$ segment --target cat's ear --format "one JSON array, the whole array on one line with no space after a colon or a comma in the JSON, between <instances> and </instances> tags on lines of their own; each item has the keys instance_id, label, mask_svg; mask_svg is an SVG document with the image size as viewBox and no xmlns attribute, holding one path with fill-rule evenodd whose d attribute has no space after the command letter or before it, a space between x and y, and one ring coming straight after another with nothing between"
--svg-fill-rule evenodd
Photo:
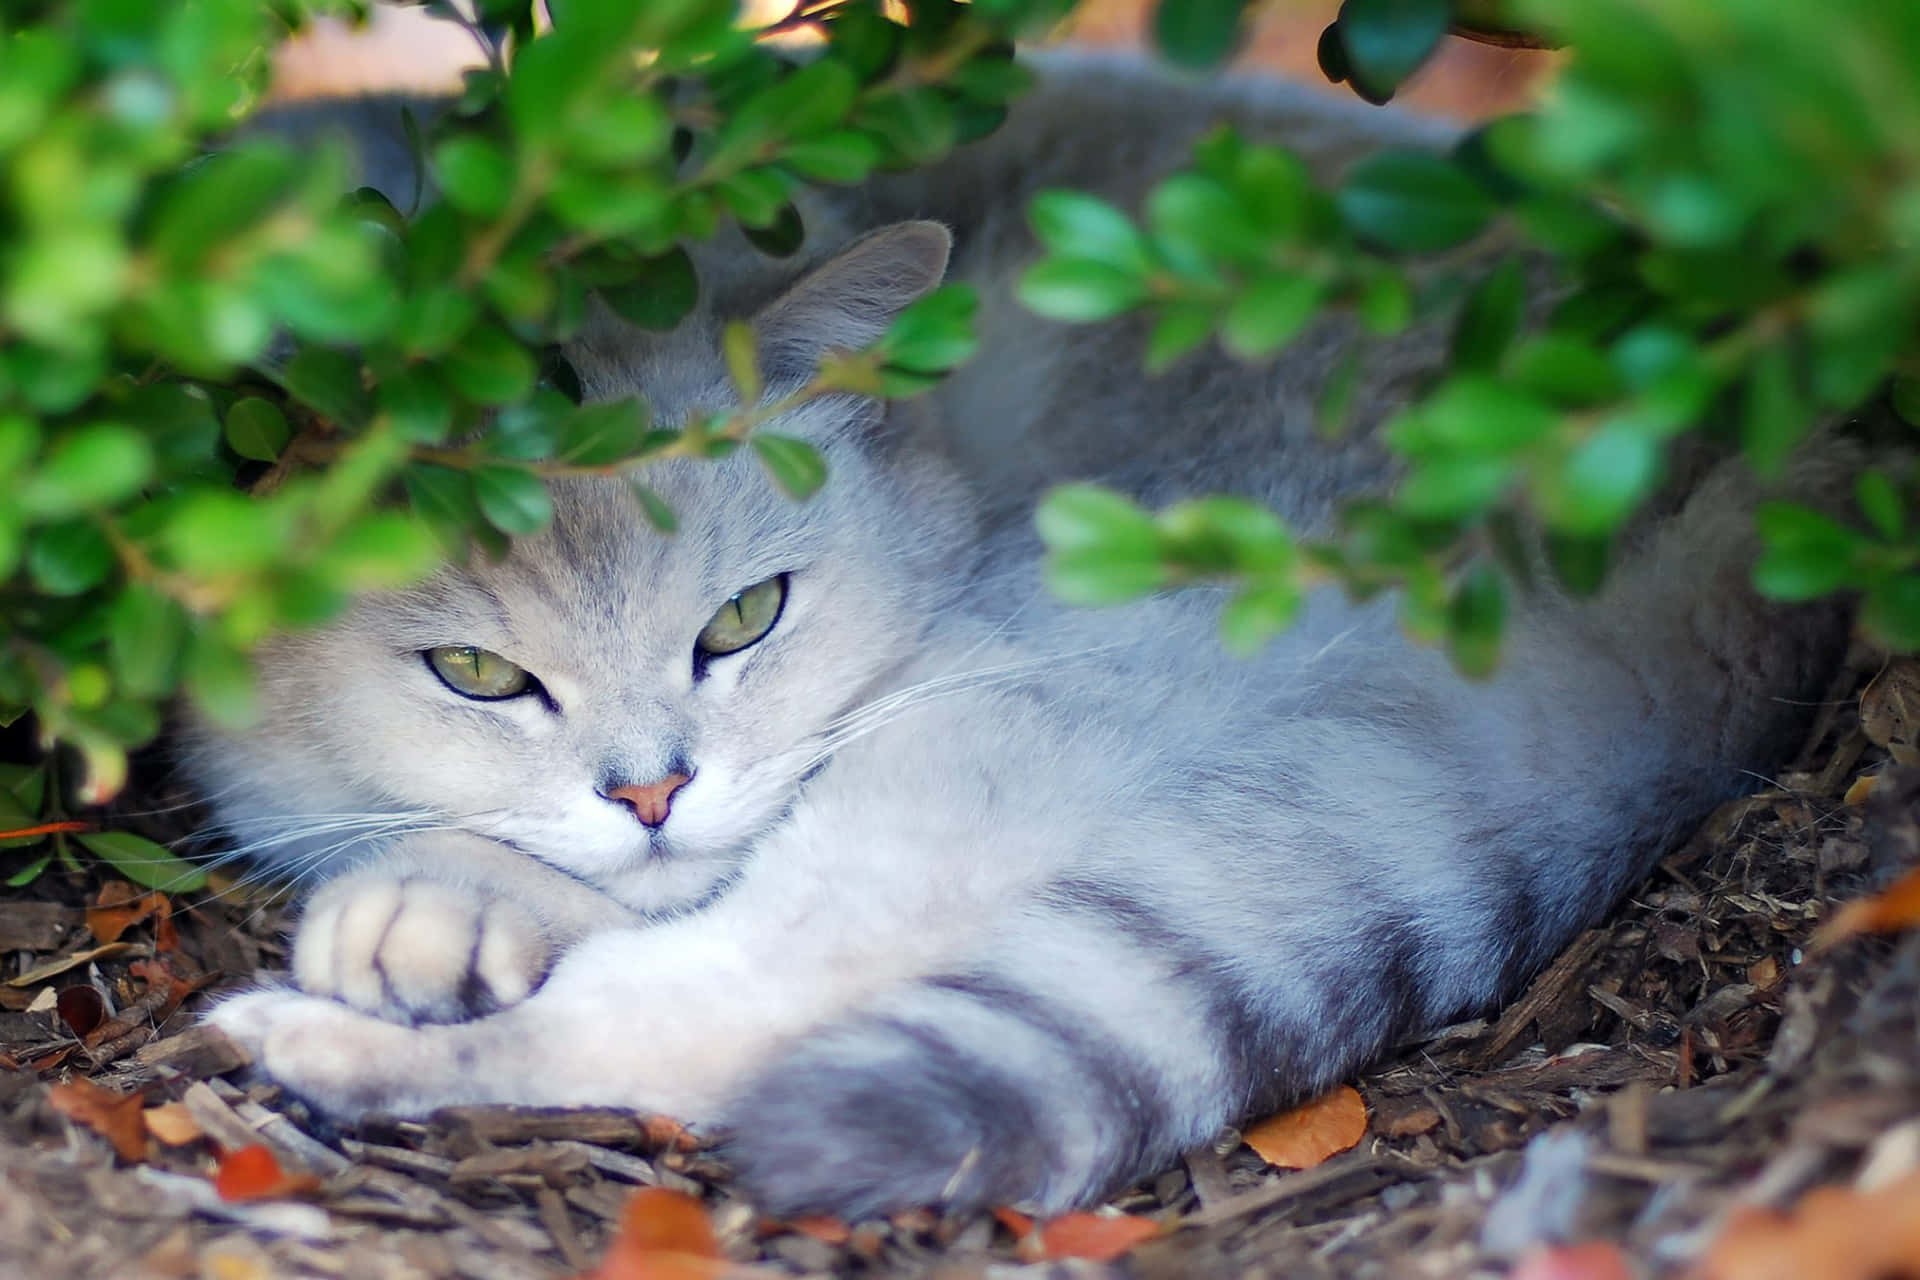
<instances>
[{"instance_id":1,"label":"cat's ear","mask_svg":"<svg viewBox=\"0 0 1920 1280\"><path fill-rule=\"evenodd\" d=\"M890 225L863 236L799 280L789 291L761 311L754 321L762 364L770 381L785 376L806 377L813 372L825 352L865 348L882 335L900 311L935 288L943 278L952 248L952 236L946 227L934 221L910 221Z\"/></svg>"}]
</instances>

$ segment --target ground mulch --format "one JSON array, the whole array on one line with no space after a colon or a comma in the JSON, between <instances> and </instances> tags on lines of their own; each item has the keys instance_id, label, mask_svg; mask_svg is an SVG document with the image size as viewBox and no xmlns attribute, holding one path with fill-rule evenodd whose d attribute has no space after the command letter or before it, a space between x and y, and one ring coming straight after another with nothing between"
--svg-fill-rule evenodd
<instances>
[{"instance_id":1,"label":"ground mulch","mask_svg":"<svg viewBox=\"0 0 1920 1280\"><path fill-rule=\"evenodd\" d=\"M1818 1185L1882 1187L1920 1167L1920 934L1851 940L1816 952L1813 933L1836 909L1920 862L1920 771L1887 758L1915 759L1902 704L1888 710L1883 676L1863 731L1858 693L1881 663L1863 655L1840 685L1797 766L1719 812L1602 925L1579 938L1498 1017L1447 1028L1356 1080L1370 1117L1360 1145L1305 1171L1272 1170L1232 1132L1112 1202L1164 1229L1116 1261L1036 1260L1041 1246L1013 1215L908 1213L872 1223L772 1222L730 1190L727 1168L670 1124L621 1112L460 1107L419 1122L376 1120L347 1131L321 1125L270 1085L248 1081L235 1047L194 1021L205 993L283 959L280 904L243 891L177 900L104 945L87 923L104 876L54 872L0 900L0 1277L475 1277L500 1280L583 1275L599 1263L636 1188L665 1187L700 1198L731 1267L634 1275L1045 1277L1508 1277L1527 1252L1560 1241L1619 1243L1631 1269L1553 1272L1570 1280L1682 1275L1742 1208L1787 1207ZM214 1181L221 1154L256 1144L289 1179L285 1194L229 1200ZM200 818L160 786L148 785L107 818L162 839L184 835ZM72 1081L85 1079L137 1102L170 1141L130 1128L72 1119ZM1873 1280L1838 1263L1814 1280ZM1919 1256L1894 1269L1877 1274L1920 1276Z\"/></svg>"}]
</instances>

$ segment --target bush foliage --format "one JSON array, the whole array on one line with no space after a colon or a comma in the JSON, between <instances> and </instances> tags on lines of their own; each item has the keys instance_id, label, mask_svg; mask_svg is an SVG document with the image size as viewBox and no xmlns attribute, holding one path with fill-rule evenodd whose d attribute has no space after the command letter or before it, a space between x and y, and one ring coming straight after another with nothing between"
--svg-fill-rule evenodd
<instances>
[{"instance_id":1,"label":"bush foliage","mask_svg":"<svg viewBox=\"0 0 1920 1280\"><path fill-rule=\"evenodd\" d=\"M0 720L34 714L42 737L78 749L89 799L111 794L179 691L217 720L250 715L249 651L273 631L326 621L357 592L415 581L472 543L492 552L547 520L546 477L587 472L632 476L637 503L669 534L673 517L638 477L645 460L753 449L778 485L803 498L823 476L807 446L764 431L774 405L662 430L639 402L578 406L548 353L579 326L590 290L637 324L671 327L699 289L685 248L730 218L773 255L799 246L798 188L928 163L994 128L1028 80L1010 48L1061 18L1072 0L910 0L904 24L870 0L804 2L782 23L824 33L818 56L795 62L741 27L726 0L549 0L550 28L527 0L480 0L470 28L489 54L457 104L414 139L439 195L406 209L348 185L346 158L255 135L207 153L264 99L271 45L318 14L363 16L355 0L13 0L0 23ZM1379 334L1438 317L1454 327L1450 358L1421 399L1383 428L1408 470L1396 492L1353 503L1337 538L1307 543L1252 503L1210 498L1153 514L1094 486L1057 491L1039 512L1056 590L1091 604L1199 579L1230 582L1226 639L1251 648L1288 622L1304 591L1333 580L1360 594L1397 588L1406 625L1479 673L1496 660L1508 593L1526 580L1520 529L1545 528L1556 573L1582 590L1603 574L1610 540L1659 482L1673 442L1695 431L1727 437L1767 474L1818 424L1883 397L1910 422L1920 414L1920 6L1875 0L1349 0L1319 46L1328 76L1384 101L1452 29L1540 38L1567 47L1568 65L1543 109L1480 129L1449 155L1393 151L1367 159L1326 190L1288 152L1216 133L1132 215L1083 192L1045 192L1028 211L1045 252L1019 286L1026 306L1068 323L1150 313L1149 369L1213 340L1247 360L1270 360L1318 313L1344 307ZM1785 600L1858 589L1867 628L1892 646L1920 646L1920 528L1911 473L1867 470L1850 521L1779 503L1761 511L1760 588ZM899 397L922 390L971 351L972 296L952 286L912 309L877 348L832 361L810 387ZM1163 0L1154 27L1164 57L1203 70L1230 56L1247 16L1241 0ZM58 823L62 794L42 766L0 776L0 832ZM138 844L94 850L149 884L182 874ZM29 833L10 838L21 883L61 851ZM1445 255L1498 229L1505 255L1450 271ZM728 342L745 402L759 398L749 342ZM1349 371L1326 386L1323 415L1338 430ZM1522 323L1541 309L1542 259L1558 298L1544 327Z\"/></svg>"}]
</instances>

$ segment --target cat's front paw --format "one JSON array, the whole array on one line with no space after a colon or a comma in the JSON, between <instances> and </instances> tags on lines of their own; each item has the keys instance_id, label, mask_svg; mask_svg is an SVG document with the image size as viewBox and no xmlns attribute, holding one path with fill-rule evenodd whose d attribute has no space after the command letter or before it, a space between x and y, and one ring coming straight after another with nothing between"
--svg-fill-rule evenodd
<instances>
[{"instance_id":1,"label":"cat's front paw","mask_svg":"<svg viewBox=\"0 0 1920 1280\"><path fill-rule=\"evenodd\" d=\"M480 1017L523 1000L538 986L552 964L553 949L532 917L512 902L476 889L428 880L363 873L328 885L315 898L296 930L292 968L295 983L303 990L393 1022L407 1024L460 1022Z\"/></svg>"}]
</instances>

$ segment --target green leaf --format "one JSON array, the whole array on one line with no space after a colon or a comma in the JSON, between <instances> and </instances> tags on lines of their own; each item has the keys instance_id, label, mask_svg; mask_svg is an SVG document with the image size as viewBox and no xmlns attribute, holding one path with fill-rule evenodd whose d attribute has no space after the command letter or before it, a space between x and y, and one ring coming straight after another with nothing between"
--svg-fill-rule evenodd
<instances>
[{"instance_id":1,"label":"green leaf","mask_svg":"<svg viewBox=\"0 0 1920 1280\"><path fill-rule=\"evenodd\" d=\"M114 564L114 551L98 527L86 520L74 520L42 527L34 532L28 545L26 557L27 569L36 586L49 596L76 596L105 581Z\"/></svg>"},{"instance_id":2,"label":"green leaf","mask_svg":"<svg viewBox=\"0 0 1920 1280\"><path fill-rule=\"evenodd\" d=\"M320 567L333 586L355 593L389 589L412 584L427 575L439 563L441 546L427 524L402 511L366 513L342 531L320 557Z\"/></svg>"},{"instance_id":3,"label":"green leaf","mask_svg":"<svg viewBox=\"0 0 1920 1280\"><path fill-rule=\"evenodd\" d=\"M142 697L164 697L173 691L177 664L187 632L187 619L184 609L174 600L152 587L137 583L129 585L114 602L108 617L109 654L121 688L127 693Z\"/></svg>"},{"instance_id":4,"label":"green leaf","mask_svg":"<svg viewBox=\"0 0 1920 1280\"><path fill-rule=\"evenodd\" d=\"M1202 303L1170 303L1161 307L1147 344L1145 367L1148 373L1156 375L1205 342L1214 329L1215 313L1212 306Z\"/></svg>"},{"instance_id":5,"label":"green leaf","mask_svg":"<svg viewBox=\"0 0 1920 1280\"><path fill-rule=\"evenodd\" d=\"M538 476L519 468L504 466L483 466L470 473L474 496L482 513L494 527L509 535L525 535L539 532L552 517L552 498L543 482Z\"/></svg>"},{"instance_id":6,"label":"green leaf","mask_svg":"<svg viewBox=\"0 0 1920 1280\"><path fill-rule=\"evenodd\" d=\"M291 431L284 415L275 403L259 397L242 397L228 409L225 421L225 438L229 446L242 457L263 462L273 462L291 438Z\"/></svg>"},{"instance_id":7,"label":"green leaf","mask_svg":"<svg viewBox=\"0 0 1920 1280\"><path fill-rule=\"evenodd\" d=\"M1860 535L1819 512L1792 503L1770 502L1759 505L1755 520L1764 548L1752 574L1755 586L1764 596L1791 602L1811 600L1857 584L1856 557L1866 544Z\"/></svg>"},{"instance_id":8,"label":"green leaf","mask_svg":"<svg viewBox=\"0 0 1920 1280\"><path fill-rule=\"evenodd\" d=\"M973 326L978 307L978 291L968 283L946 284L900 311L878 345L886 363L908 371L927 373L944 372L968 361L978 348L979 338Z\"/></svg>"},{"instance_id":9,"label":"green leaf","mask_svg":"<svg viewBox=\"0 0 1920 1280\"><path fill-rule=\"evenodd\" d=\"M279 373L279 382L297 399L336 424L346 426L363 425L369 415L370 402L363 385L359 361L340 352L312 346L300 350Z\"/></svg>"},{"instance_id":10,"label":"green leaf","mask_svg":"<svg viewBox=\"0 0 1920 1280\"><path fill-rule=\"evenodd\" d=\"M1036 511L1036 526L1050 553L1044 574L1053 592L1072 604L1107 604L1134 598L1165 584L1165 570L1160 562L1160 535L1151 517L1126 497L1094 485L1076 484L1059 487L1047 494Z\"/></svg>"},{"instance_id":11,"label":"green leaf","mask_svg":"<svg viewBox=\"0 0 1920 1280\"><path fill-rule=\"evenodd\" d=\"M1762 476L1778 476L1793 448L1808 434L1815 422L1815 412L1801 392L1790 352L1776 345L1760 349L1752 364L1742 400L1741 440L1747 458Z\"/></svg>"},{"instance_id":12,"label":"green leaf","mask_svg":"<svg viewBox=\"0 0 1920 1280\"><path fill-rule=\"evenodd\" d=\"M280 509L238 493L219 489L201 489L186 496L171 513L162 531L163 543L176 565L190 573L210 575L256 570L272 563L286 548L286 534Z\"/></svg>"},{"instance_id":13,"label":"green leaf","mask_svg":"<svg viewBox=\"0 0 1920 1280\"><path fill-rule=\"evenodd\" d=\"M1856 478L1855 489L1856 504L1881 536L1890 541L1900 539L1906 522L1904 501L1892 478L1883 470L1869 467Z\"/></svg>"},{"instance_id":14,"label":"green leaf","mask_svg":"<svg viewBox=\"0 0 1920 1280\"><path fill-rule=\"evenodd\" d=\"M1453 0L1344 0L1336 24L1345 56L1344 69L1357 87L1367 90L1371 102L1389 97L1425 61L1445 34L1452 18Z\"/></svg>"},{"instance_id":15,"label":"green leaf","mask_svg":"<svg viewBox=\"0 0 1920 1280\"><path fill-rule=\"evenodd\" d=\"M1084 192L1065 190L1046 190L1037 194L1028 205L1028 218L1040 242L1055 256L1101 260L1138 275L1153 269L1148 242L1129 217L1109 202Z\"/></svg>"},{"instance_id":16,"label":"green leaf","mask_svg":"<svg viewBox=\"0 0 1920 1280\"><path fill-rule=\"evenodd\" d=\"M1876 583L1867 592L1860 611L1860 624L1865 633L1882 646L1896 652L1911 652L1920 648L1920 576L1904 572Z\"/></svg>"},{"instance_id":17,"label":"green leaf","mask_svg":"<svg viewBox=\"0 0 1920 1280\"><path fill-rule=\"evenodd\" d=\"M1154 13L1153 30L1155 43L1162 55L1176 65L1194 69L1210 69L1225 61L1238 45L1241 37L1241 16L1247 0L1161 0Z\"/></svg>"},{"instance_id":18,"label":"green leaf","mask_svg":"<svg viewBox=\"0 0 1920 1280\"><path fill-rule=\"evenodd\" d=\"M678 525L677 518L671 508L655 490L638 480L632 480L629 488L651 526L660 533L670 535L677 531Z\"/></svg>"},{"instance_id":19,"label":"green leaf","mask_svg":"<svg viewBox=\"0 0 1920 1280\"><path fill-rule=\"evenodd\" d=\"M1264 264L1269 253L1268 237L1260 230L1231 189L1217 179L1198 173L1181 173L1164 180L1148 195L1147 216L1154 238L1171 265L1188 274L1206 273L1218 262Z\"/></svg>"},{"instance_id":20,"label":"green leaf","mask_svg":"<svg viewBox=\"0 0 1920 1280\"><path fill-rule=\"evenodd\" d=\"M1475 565L1462 579L1448 607L1447 640L1449 653L1457 669L1469 677L1484 678L1491 675L1498 663L1508 609L1505 584L1494 566L1483 562Z\"/></svg>"},{"instance_id":21,"label":"green leaf","mask_svg":"<svg viewBox=\"0 0 1920 1280\"><path fill-rule=\"evenodd\" d=\"M1525 271L1517 257L1503 260L1470 294L1457 319L1452 336L1450 364L1454 370L1492 370L1497 368L1520 328L1526 301Z\"/></svg>"},{"instance_id":22,"label":"green leaf","mask_svg":"<svg viewBox=\"0 0 1920 1280\"><path fill-rule=\"evenodd\" d=\"M821 182L840 184L857 183L866 178L883 158L879 144L866 134L852 130L833 130L811 139L789 143L780 152L780 162L807 178Z\"/></svg>"},{"instance_id":23,"label":"green leaf","mask_svg":"<svg viewBox=\"0 0 1920 1280\"><path fill-rule=\"evenodd\" d=\"M57 518L114 505L138 492L152 473L154 458L146 436L133 428L117 424L92 424L60 437L20 491L17 500L24 513L41 518Z\"/></svg>"},{"instance_id":24,"label":"green leaf","mask_svg":"<svg viewBox=\"0 0 1920 1280\"><path fill-rule=\"evenodd\" d=\"M1497 458L1445 455L1417 463L1395 491L1395 508L1407 516L1427 520L1456 520L1480 514L1501 497L1515 470L1510 462Z\"/></svg>"},{"instance_id":25,"label":"green leaf","mask_svg":"<svg viewBox=\"0 0 1920 1280\"><path fill-rule=\"evenodd\" d=\"M1375 153L1352 168L1336 195L1336 205L1347 225L1357 234L1384 247L1410 253L1437 252L1465 242L1484 230L1496 209L1489 194L1449 159L1426 151L1395 149Z\"/></svg>"},{"instance_id":26,"label":"green leaf","mask_svg":"<svg viewBox=\"0 0 1920 1280\"><path fill-rule=\"evenodd\" d=\"M1660 443L1643 432L1608 424L1593 433L1559 464L1536 477L1535 496L1549 525L1557 532L1579 536L1599 536L1615 532L1659 481L1662 463Z\"/></svg>"},{"instance_id":27,"label":"green leaf","mask_svg":"<svg viewBox=\"0 0 1920 1280\"><path fill-rule=\"evenodd\" d=\"M1548 333L1526 340L1513 350L1506 362L1505 376L1510 383L1553 403L1580 408L1610 400L1622 394L1623 383L1610 360L1593 344L1573 334Z\"/></svg>"},{"instance_id":28,"label":"green leaf","mask_svg":"<svg viewBox=\"0 0 1920 1280\"><path fill-rule=\"evenodd\" d=\"M1232 302L1221 322L1221 338L1228 351L1245 359L1263 358L1290 342L1312 319L1324 295L1320 282L1303 274L1267 274L1256 279Z\"/></svg>"},{"instance_id":29,"label":"green leaf","mask_svg":"<svg viewBox=\"0 0 1920 1280\"><path fill-rule=\"evenodd\" d=\"M691 259L683 248L677 248L640 264L631 279L621 285L601 290L601 298L621 317L644 328L659 331L672 330L691 310L698 299L698 281Z\"/></svg>"},{"instance_id":30,"label":"green leaf","mask_svg":"<svg viewBox=\"0 0 1920 1280\"><path fill-rule=\"evenodd\" d=\"M1046 258L1021 275L1016 294L1025 307L1046 318L1076 322L1091 322L1110 318L1135 306L1146 297L1146 283L1139 275L1103 261L1073 258Z\"/></svg>"},{"instance_id":31,"label":"green leaf","mask_svg":"<svg viewBox=\"0 0 1920 1280\"><path fill-rule=\"evenodd\" d=\"M466 134L447 139L433 149L433 168L442 191L454 207L474 217L491 218L503 212L512 196L514 181L513 163L501 147L478 135Z\"/></svg>"},{"instance_id":32,"label":"green leaf","mask_svg":"<svg viewBox=\"0 0 1920 1280\"><path fill-rule=\"evenodd\" d=\"M792 498L803 500L813 495L826 480L826 465L816 449L804 440L758 431L749 438L753 450L776 484Z\"/></svg>"},{"instance_id":33,"label":"green leaf","mask_svg":"<svg viewBox=\"0 0 1920 1280\"><path fill-rule=\"evenodd\" d=\"M444 440L452 427L454 411L451 397L428 369L416 366L403 369L381 380L376 392L379 416L404 440L414 443L432 444Z\"/></svg>"},{"instance_id":34,"label":"green leaf","mask_svg":"<svg viewBox=\"0 0 1920 1280\"><path fill-rule=\"evenodd\" d=\"M1290 627L1298 615L1303 599L1300 590L1290 582L1272 582L1250 587L1234 596L1223 609L1220 624L1223 643L1228 651L1243 656L1252 656L1276 635Z\"/></svg>"},{"instance_id":35,"label":"green leaf","mask_svg":"<svg viewBox=\"0 0 1920 1280\"><path fill-rule=\"evenodd\" d=\"M81 834L76 837L79 842L129 880L148 888L171 893L191 892L203 888L207 882L206 871L182 860L157 843L129 832L111 831Z\"/></svg>"},{"instance_id":36,"label":"green leaf","mask_svg":"<svg viewBox=\"0 0 1920 1280\"><path fill-rule=\"evenodd\" d=\"M54 853L50 850L4 878L0 883L10 888L17 888L32 884L47 868L53 859Z\"/></svg>"},{"instance_id":37,"label":"green leaf","mask_svg":"<svg viewBox=\"0 0 1920 1280\"><path fill-rule=\"evenodd\" d=\"M757 335L749 322L737 319L724 325L721 337L722 354L737 398L742 406L752 406L760 402L763 383L758 363Z\"/></svg>"},{"instance_id":38,"label":"green leaf","mask_svg":"<svg viewBox=\"0 0 1920 1280\"><path fill-rule=\"evenodd\" d=\"M451 386L467 399L482 405L502 405L525 397L533 388L538 376L538 363L530 352L503 329L484 323L467 333L447 355L441 366Z\"/></svg>"}]
</instances>

